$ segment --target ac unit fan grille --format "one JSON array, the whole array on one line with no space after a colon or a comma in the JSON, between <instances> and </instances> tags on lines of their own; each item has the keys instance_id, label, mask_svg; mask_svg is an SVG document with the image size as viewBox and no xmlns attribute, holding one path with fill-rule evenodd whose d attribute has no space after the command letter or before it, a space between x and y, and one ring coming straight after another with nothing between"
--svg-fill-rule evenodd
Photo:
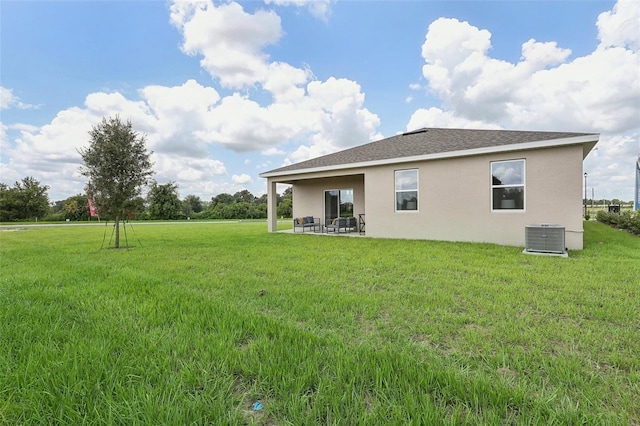
<instances>
[{"instance_id":1,"label":"ac unit fan grille","mask_svg":"<svg viewBox=\"0 0 640 426\"><path fill-rule=\"evenodd\" d=\"M525 234L525 250L530 252L551 253L565 253L565 229L563 226L551 224L537 224L526 226Z\"/></svg>"}]
</instances>

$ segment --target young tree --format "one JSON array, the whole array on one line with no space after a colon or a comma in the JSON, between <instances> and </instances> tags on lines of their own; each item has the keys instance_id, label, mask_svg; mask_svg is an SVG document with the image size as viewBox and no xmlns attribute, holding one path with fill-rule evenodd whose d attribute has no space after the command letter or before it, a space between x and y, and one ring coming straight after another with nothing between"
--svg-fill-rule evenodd
<instances>
[{"instance_id":1,"label":"young tree","mask_svg":"<svg viewBox=\"0 0 640 426\"><path fill-rule=\"evenodd\" d=\"M103 119L98 125L91 127L89 147L79 150L85 165L80 170L81 174L89 178L88 191L93 198L93 202L99 212L114 218L116 234L114 247L119 249L119 222L124 213L141 193L142 188L147 184L153 174L152 165L150 158L151 152L147 150L145 145L146 137L134 131L130 121L123 123L117 114L115 118Z\"/></svg>"}]
</instances>

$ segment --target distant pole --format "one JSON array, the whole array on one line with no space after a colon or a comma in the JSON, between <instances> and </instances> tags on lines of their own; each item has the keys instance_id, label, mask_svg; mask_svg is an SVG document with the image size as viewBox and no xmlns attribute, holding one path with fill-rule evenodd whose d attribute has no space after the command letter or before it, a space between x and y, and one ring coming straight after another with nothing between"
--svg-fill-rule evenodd
<instances>
[{"instance_id":1,"label":"distant pole","mask_svg":"<svg viewBox=\"0 0 640 426\"><path fill-rule=\"evenodd\" d=\"M586 219L587 213L587 175L588 175L585 171L584 176L584 215Z\"/></svg>"}]
</instances>

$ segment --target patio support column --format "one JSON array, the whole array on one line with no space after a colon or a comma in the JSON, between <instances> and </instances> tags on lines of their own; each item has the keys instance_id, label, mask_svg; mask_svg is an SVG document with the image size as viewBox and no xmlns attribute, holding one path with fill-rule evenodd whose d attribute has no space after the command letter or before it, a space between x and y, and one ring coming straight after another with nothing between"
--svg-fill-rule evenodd
<instances>
[{"instance_id":1,"label":"patio support column","mask_svg":"<svg viewBox=\"0 0 640 426\"><path fill-rule=\"evenodd\" d=\"M267 212L268 216L267 218L268 228L268 232L277 232L277 196L276 187L277 183L268 178L267 183L267 194L268 198L267 201L268 205Z\"/></svg>"}]
</instances>

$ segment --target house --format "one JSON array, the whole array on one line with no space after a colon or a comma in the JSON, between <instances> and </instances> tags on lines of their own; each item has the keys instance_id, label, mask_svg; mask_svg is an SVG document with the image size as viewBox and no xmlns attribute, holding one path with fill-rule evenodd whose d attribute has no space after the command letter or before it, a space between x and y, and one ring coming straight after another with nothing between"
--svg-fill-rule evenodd
<instances>
[{"instance_id":1,"label":"house","mask_svg":"<svg viewBox=\"0 0 640 426\"><path fill-rule=\"evenodd\" d=\"M292 184L294 217L312 215L321 218L323 223L337 217L363 217L367 237L480 242L525 246L525 227L532 224L549 223L565 226L565 247L572 249L583 249L582 186L583 160L599 140L599 134L589 133L423 128L327 155L262 173L268 184L268 231L276 231L276 184Z\"/></svg>"}]
</instances>

